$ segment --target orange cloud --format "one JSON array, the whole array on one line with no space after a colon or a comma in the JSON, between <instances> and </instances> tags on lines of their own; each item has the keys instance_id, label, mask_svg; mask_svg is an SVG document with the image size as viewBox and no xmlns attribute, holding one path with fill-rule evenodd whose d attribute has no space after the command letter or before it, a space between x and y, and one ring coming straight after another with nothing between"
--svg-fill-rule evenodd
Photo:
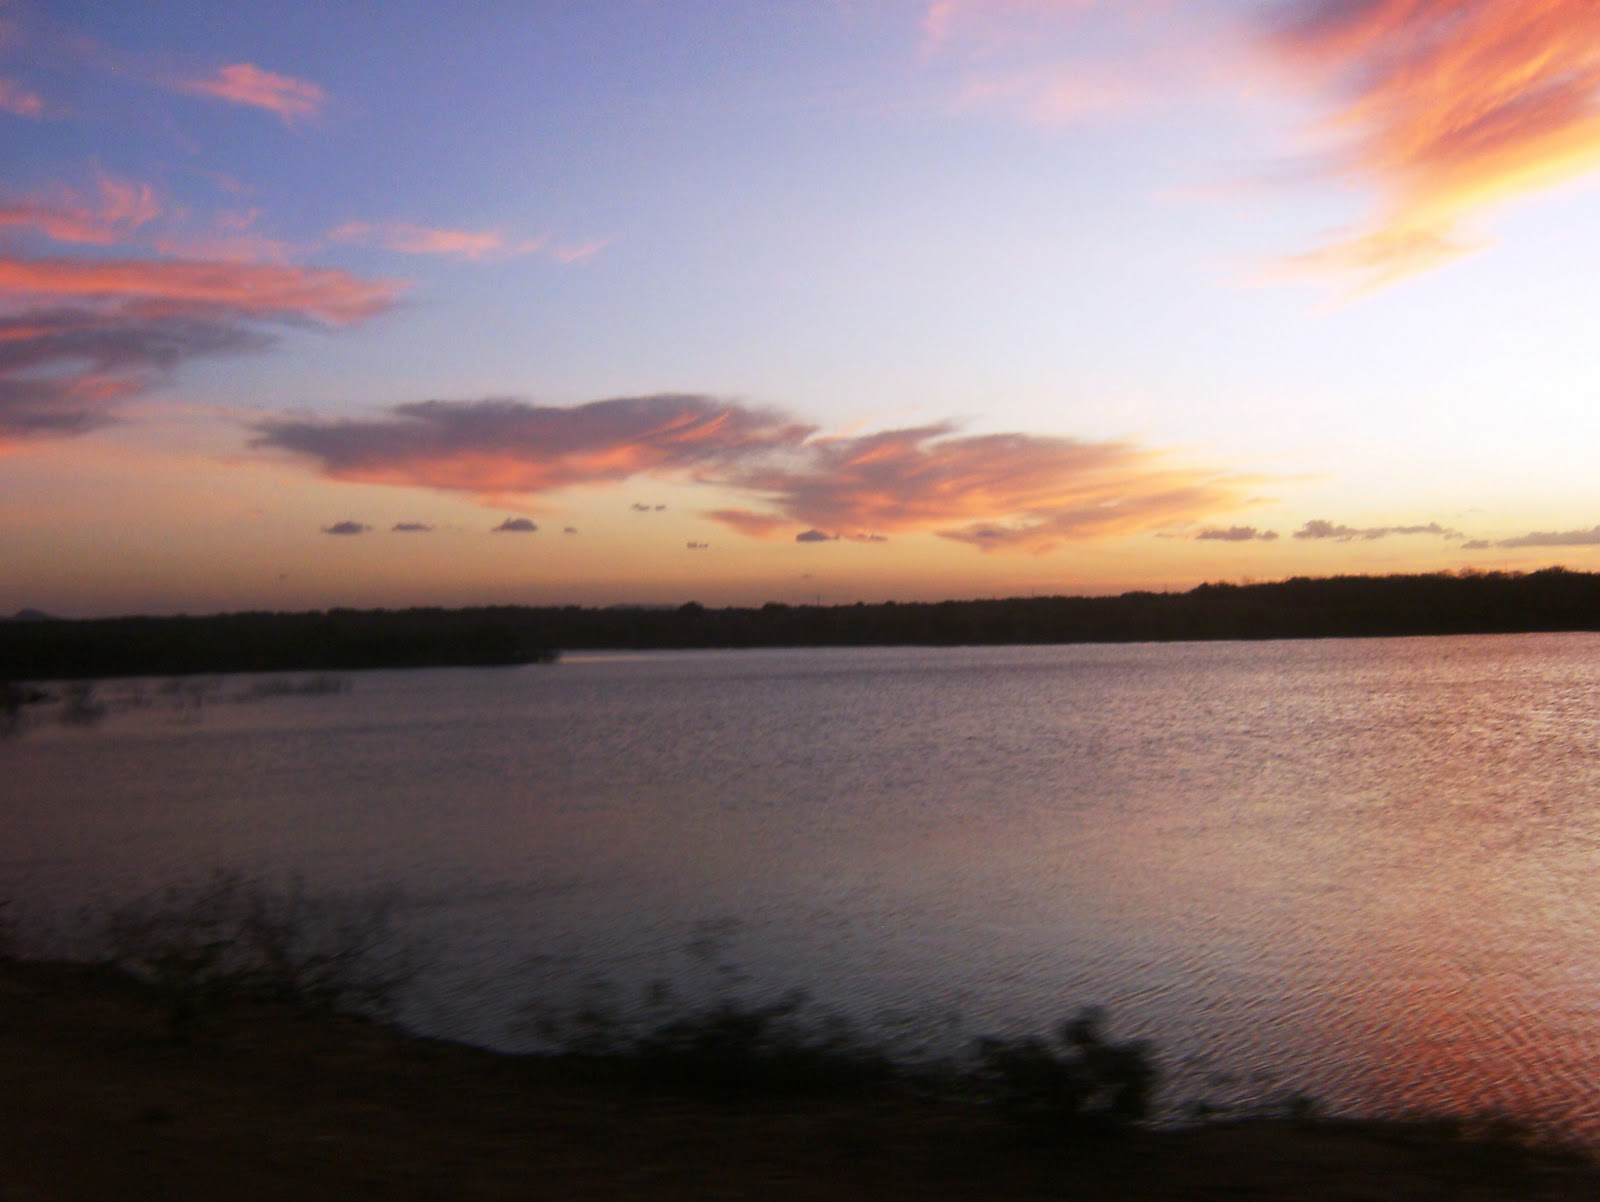
<instances>
[{"instance_id":1,"label":"orange cloud","mask_svg":"<svg viewBox=\"0 0 1600 1202\"><path fill-rule=\"evenodd\" d=\"M944 424L845 438L817 439L815 428L774 411L705 396L667 395L599 401L566 409L505 400L400 405L382 418L336 422L276 420L260 424L256 444L312 459L324 474L337 479L471 492L488 501L585 484L612 483L643 475L669 475L753 498L755 507L715 509L704 515L752 538L791 538L808 530L863 542L883 541L881 532L930 532L981 548L1048 551L1069 540L1113 536L1201 519L1247 504L1246 481L1202 469L1169 466L1159 455L1127 445L1018 434L961 436Z\"/></svg>"},{"instance_id":2,"label":"orange cloud","mask_svg":"<svg viewBox=\"0 0 1600 1202\"><path fill-rule=\"evenodd\" d=\"M324 89L312 82L274 73L247 63L239 63L223 67L212 76L179 80L171 84L176 90L220 99L233 104L261 109L274 113L288 125L297 119L312 117L320 111L327 98Z\"/></svg>"},{"instance_id":3,"label":"orange cloud","mask_svg":"<svg viewBox=\"0 0 1600 1202\"><path fill-rule=\"evenodd\" d=\"M46 115L46 107L42 97L11 79L0 77L0 110L13 115L32 118L40 118Z\"/></svg>"},{"instance_id":4,"label":"orange cloud","mask_svg":"<svg viewBox=\"0 0 1600 1202\"><path fill-rule=\"evenodd\" d=\"M1460 222L1487 208L1587 173L1600 166L1600 6L1589 0L1301 0L1293 17L1276 31L1273 43L1299 73L1334 91L1341 105L1330 128L1345 140L1337 161L1345 171L1375 180L1384 194L1381 207L1363 228L1291 266L1344 269L1379 283L1441 263L1474 247L1457 232Z\"/></svg>"},{"instance_id":5,"label":"orange cloud","mask_svg":"<svg viewBox=\"0 0 1600 1202\"><path fill-rule=\"evenodd\" d=\"M163 312L175 315L207 309L242 315L315 318L337 326L376 316L393 305L400 289L395 281L366 279L343 271L272 264L178 260L124 259L111 260L35 259L0 257L0 299L57 297L128 301L144 314Z\"/></svg>"},{"instance_id":6,"label":"orange cloud","mask_svg":"<svg viewBox=\"0 0 1600 1202\"><path fill-rule=\"evenodd\" d=\"M0 205L0 227L36 231L58 242L103 245L113 244L161 214L161 206L151 186L120 180L104 174L97 174L94 195L90 196L66 187L59 187L47 196L22 198Z\"/></svg>"}]
</instances>

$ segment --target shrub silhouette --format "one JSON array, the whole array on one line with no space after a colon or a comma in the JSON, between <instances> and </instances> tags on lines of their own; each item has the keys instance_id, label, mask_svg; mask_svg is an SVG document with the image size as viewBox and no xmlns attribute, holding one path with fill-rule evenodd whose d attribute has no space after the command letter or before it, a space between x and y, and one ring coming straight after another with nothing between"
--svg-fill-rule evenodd
<instances>
[{"instance_id":1,"label":"shrub silhouette","mask_svg":"<svg viewBox=\"0 0 1600 1202\"><path fill-rule=\"evenodd\" d=\"M1035 1036L1018 1039L985 1038L978 1041L976 1079L980 1095L996 1103L1005 1118L1032 1135L1046 1137L1091 1131L1115 1131L1148 1117L1158 1075L1148 1047L1142 1042L1111 1043L1100 1032L1104 1012L1090 1007L1060 1026L1053 1045Z\"/></svg>"},{"instance_id":2,"label":"shrub silhouette","mask_svg":"<svg viewBox=\"0 0 1600 1202\"><path fill-rule=\"evenodd\" d=\"M201 1019L244 1001L286 1004L311 1010L387 1015L395 1009L401 988L415 976L414 949L400 945L392 930L393 897L350 903L308 896L300 880L278 887L220 872L201 885L175 886L151 897L107 911L99 925L103 960L157 987L169 997L173 1037L186 1037Z\"/></svg>"}]
</instances>

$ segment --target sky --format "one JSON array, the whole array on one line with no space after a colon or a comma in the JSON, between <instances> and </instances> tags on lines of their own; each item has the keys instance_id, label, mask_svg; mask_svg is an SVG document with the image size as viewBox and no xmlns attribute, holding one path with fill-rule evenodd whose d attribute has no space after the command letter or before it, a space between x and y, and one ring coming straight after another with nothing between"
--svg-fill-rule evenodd
<instances>
[{"instance_id":1,"label":"sky","mask_svg":"<svg viewBox=\"0 0 1600 1202\"><path fill-rule=\"evenodd\" d=\"M1600 7L1591 0L642 0L341 4L0 0L0 615L28 607L64 616L488 604L763 604L1114 593L1343 573L1600 568L1600 365L1594 321L1600 250Z\"/></svg>"}]
</instances>

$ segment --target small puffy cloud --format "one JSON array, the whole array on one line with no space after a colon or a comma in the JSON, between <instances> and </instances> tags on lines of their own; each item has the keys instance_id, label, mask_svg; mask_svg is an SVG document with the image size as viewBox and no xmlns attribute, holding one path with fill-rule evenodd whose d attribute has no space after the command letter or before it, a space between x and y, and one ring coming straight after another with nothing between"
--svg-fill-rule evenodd
<instances>
[{"instance_id":1,"label":"small puffy cloud","mask_svg":"<svg viewBox=\"0 0 1600 1202\"><path fill-rule=\"evenodd\" d=\"M354 520L342 520L322 528L321 532L328 535L345 536L360 535L368 532L373 528L368 525Z\"/></svg>"},{"instance_id":2,"label":"small puffy cloud","mask_svg":"<svg viewBox=\"0 0 1600 1202\"><path fill-rule=\"evenodd\" d=\"M434 530L433 526L425 523L417 522L397 522L391 528L392 532L413 533L428 533Z\"/></svg>"},{"instance_id":3,"label":"small puffy cloud","mask_svg":"<svg viewBox=\"0 0 1600 1202\"><path fill-rule=\"evenodd\" d=\"M571 526L566 526L563 530L564 535L576 535L579 533L578 528Z\"/></svg>"},{"instance_id":4,"label":"small puffy cloud","mask_svg":"<svg viewBox=\"0 0 1600 1202\"><path fill-rule=\"evenodd\" d=\"M325 104L327 97L323 88L312 82L268 71L249 63L238 63L223 67L212 75L176 80L170 85L177 91L219 99L232 104L256 108L276 114L286 124L315 116Z\"/></svg>"},{"instance_id":5,"label":"small puffy cloud","mask_svg":"<svg viewBox=\"0 0 1600 1202\"><path fill-rule=\"evenodd\" d=\"M1496 205L1594 171L1600 162L1600 6L1589 0L1295 0L1276 7L1269 45L1298 79L1333 96L1336 110L1326 127L1342 138L1329 160L1331 170L1375 184L1381 199L1365 223L1294 265L1344 269L1374 285L1442 263L1482 243L1460 233L1461 224Z\"/></svg>"},{"instance_id":6,"label":"small puffy cloud","mask_svg":"<svg viewBox=\"0 0 1600 1202\"><path fill-rule=\"evenodd\" d=\"M1193 537L1198 541L1222 541L1227 542L1272 541L1277 540L1279 536L1276 531L1260 531L1251 526L1233 526L1225 528L1208 528L1202 530Z\"/></svg>"},{"instance_id":7,"label":"small puffy cloud","mask_svg":"<svg viewBox=\"0 0 1600 1202\"><path fill-rule=\"evenodd\" d=\"M813 543L838 541L838 534L831 535L817 529L808 529L795 535L795 541L799 543Z\"/></svg>"},{"instance_id":8,"label":"small puffy cloud","mask_svg":"<svg viewBox=\"0 0 1600 1202\"><path fill-rule=\"evenodd\" d=\"M710 548L710 544L707 542L689 541L686 545L688 550L705 550Z\"/></svg>"},{"instance_id":9,"label":"small puffy cloud","mask_svg":"<svg viewBox=\"0 0 1600 1202\"><path fill-rule=\"evenodd\" d=\"M537 524L526 518L512 518L508 517L498 525L492 528L493 533L532 533L537 532L538 528Z\"/></svg>"},{"instance_id":10,"label":"small puffy cloud","mask_svg":"<svg viewBox=\"0 0 1600 1202\"><path fill-rule=\"evenodd\" d=\"M1372 541L1393 536L1429 535L1446 539L1458 539L1464 537L1460 532L1437 524L1357 528L1321 519L1309 521L1292 535L1297 540Z\"/></svg>"},{"instance_id":11,"label":"small puffy cloud","mask_svg":"<svg viewBox=\"0 0 1600 1202\"><path fill-rule=\"evenodd\" d=\"M13 79L0 77L0 111L15 116L38 119L47 115L45 102L42 97Z\"/></svg>"}]
</instances>

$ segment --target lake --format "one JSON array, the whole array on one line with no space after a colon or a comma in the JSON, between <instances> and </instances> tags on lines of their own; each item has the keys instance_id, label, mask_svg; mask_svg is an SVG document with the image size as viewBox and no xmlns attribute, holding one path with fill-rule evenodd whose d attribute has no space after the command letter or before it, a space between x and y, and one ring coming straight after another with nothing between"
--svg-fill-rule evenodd
<instances>
[{"instance_id":1,"label":"lake","mask_svg":"<svg viewBox=\"0 0 1600 1202\"><path fill-rule=\"evenodd\" d=\"M1151 1038L1162 1060L1170 1113L1195 1100L1254 1105L1303 1090L1333 1110L1499 1111L1600 1142L1600 635L1580 634L1354 641L929 649L849 649L571 655L552 667L351 673L345 692L285 692L241 676L203 683L105 682L96 694L109 710L99 722L61 723L46 706L0 746L0 883L31 925L63 927L79 905L129 897L225 867L348 899L397 891L399 920L429 948L429 968L405 1012L414 1027L504 1047L529 1046L518 1020L611 985L624 1000L661 978L693 998L730 992L755 1001L796 986L870 1028L952 1043L981 1033L1043 1031L1087 1003L1107 1007L1111 1035Z\"/></svg>"}]
</instances>

